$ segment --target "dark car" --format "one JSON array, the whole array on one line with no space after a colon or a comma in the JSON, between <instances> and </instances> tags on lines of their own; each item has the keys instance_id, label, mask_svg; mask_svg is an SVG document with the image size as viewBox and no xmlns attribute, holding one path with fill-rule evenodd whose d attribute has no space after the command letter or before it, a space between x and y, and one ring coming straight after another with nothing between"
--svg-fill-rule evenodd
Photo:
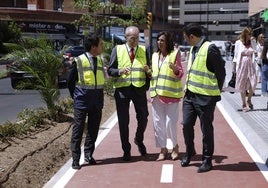
<instances>
[{"instance_id":1,"label":"dark car","mask_svg":"<svg viewBox=\"0 0 268 188\"><path fill-rule=\"evenodd\" d=\"M11 82L11 84L12 88L17 89L20 82L29 82L34 83L35 81L35 77L26 71L22 70L21 65L20 63L16 62L11 62L13 63L8 63L6 66ZM57 82L59 85L66 82L67 76L68 78L70 63L67 61L62 61L62 65L59 69L58 72L58 77L56 78ZM30 87L29 89L31 89Z\"/></svg>"},{"instance_id":2,"label":"dark car","mask_svg":"<svg viewBox=\"0 0 268 188\"><path fill-rule=\"evenodd\" d=\"M85 52L85 48L82 46L71 46L67 48L64 53L63 56L64 59L68 59L68 60L72 57L77 57Z\"/></svg>"},{"instance_id":3,"label":"dark car","mask_svg":"<svg viewBox=\"0 0 268 188\"><path fill-rule=\"evenodd\" d=\"M113 40L114 44L122 44L126 43L125 35L124 34L120 34L116 33L117 34L111 34L111 39ZM139 36L139 44L141 45L145 45L145 39L143 37Z\"/></svg>"}]
</instances>

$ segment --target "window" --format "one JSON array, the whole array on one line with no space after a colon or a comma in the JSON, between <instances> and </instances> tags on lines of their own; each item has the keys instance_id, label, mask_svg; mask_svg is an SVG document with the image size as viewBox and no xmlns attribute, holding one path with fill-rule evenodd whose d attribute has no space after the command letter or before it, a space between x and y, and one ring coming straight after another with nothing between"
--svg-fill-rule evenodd
<instances>
[{"instance_id":1,"label":"window","mask_svg":"<svg viewBox=\"0 0 268 188\"><path fill-rule=\"evenodd\" d=\"M54 0L53 3L53 10L61 11L60 10L62 11L63 7L62 8L63 2L65 0Z\"/></svg>"},{"instance_id":2,"label":"window","mask_svg":"<svg viewBox=\"0 0 268 188\"><path fill-rule=\"evenodd\" d=\"M126 7L130 7L131 3L131 0L125 0L125 5Z\"/></svg>"}]
</instances>

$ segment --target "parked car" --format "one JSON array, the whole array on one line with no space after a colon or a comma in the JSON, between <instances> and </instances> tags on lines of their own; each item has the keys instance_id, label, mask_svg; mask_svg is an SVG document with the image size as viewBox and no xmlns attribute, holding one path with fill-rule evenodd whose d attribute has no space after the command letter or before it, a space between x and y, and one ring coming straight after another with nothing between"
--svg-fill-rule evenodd
<instances>
[{"instance_id":1,"label":"parked car","mask_svg":"<svg viewBox=\"0 0 268 188\"><path fill-rule=\"evenodd\" d=\"M225 56L226 52L225 51L225 41L217 40L212 40L211 42L217 46L220 51L221 55L224 56Z\"/></svg>"},{"instance_id":2,"label":"parked car","mask_svg":"<svg viewBox=\"0 0 268 188\"><path fill-rule=\"evenodd\" d=\"M179 49L181 53L181 61L187 61L189 56L189 52L191 48L191 46L185 45L181 45L180 44Z\"/></svg>"},{"instance_id":3,"label":"parked car","mask_svg":"<svg viewBox=\"0 0 268 188\"><path fill-rule=\"evenodd\" d=\"M117 44L122 44L126 43L125 35L124 34L120 34L116 33L117 34L111 34L111 37L114 43ZM141 45L145 45L145 39L143 37L139 36L139 44Z\"/></svg>"},{"instance_id":4,"label":"parked car","mask_svg":"<svg viewBox=\"0 0 268 188\"><path fill-rule=\"evenodd\" d=\"M29 82L34 83L35 81L35 77L26 71L22 70L22 67L20 63L16 62L11 62L13 63L8 63L6 66L7 71L11 81L11 84L12 88L16 89L20 82ZM62 65L59 69L58 72L58 76L56 79L57 83L60 84L66 82L69 72L70 63L67 61L62 61ZM28 64L34 64L32 63L28 62L30 63Z\"/></svg>"},{"instance_id":5,"label":"parked car","mask_svg":"<svg viewBox=\"0 0 268 188\"><path fill-rule=\"evenodd\" d=\"M82 46L71 46L69 47L65 50L63 54L63 58L68 60L72 57L77 57L85 52L85 48Z\"/></svg>"}]
</instances>

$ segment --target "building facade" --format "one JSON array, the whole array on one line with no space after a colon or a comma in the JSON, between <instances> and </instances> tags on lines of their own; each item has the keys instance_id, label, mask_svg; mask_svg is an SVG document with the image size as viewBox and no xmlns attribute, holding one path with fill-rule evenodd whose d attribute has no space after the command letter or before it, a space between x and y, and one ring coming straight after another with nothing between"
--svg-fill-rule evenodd
<instances>
[{"instance_id":1,"label":"building facade","mask_svg":"<svg viewBox=\"0 0 268 188\"><path fill-rule=\"evenodd\" d=\"M0 0L0 21L13 21L17 23L23 32L22 35L36 38L40 36L45 34L48 39L51 39L66 43L66 41L70 41L68 43L76 45L81 42L82 37L79 33L80 29L73 24L75 20L79 20L83 14L86 10L76 9L73 0L11 0ZM102 0L99 2L110 2L120 4L122 4L126 6L130 5L131 0ZM112 9L109 14L116 13ZM101 16L104 12L100 11ZM138 4L141 0L136 1L138 2ZM108 14L107 10L106 14Z\"/></svg>"},{"instance_id":2,"label":"building facade","mask_svg":"<svg viewBox=\"0 0 268 188\"><path fill-rule=\"evenodd\" d=\"M172 32L176 43L183 44L182 27L186 24L194 22L200 23L205 29L210 40L225 40L228 34L234 40L238 34L245 26L250 25L256 32L260 26L260 13L268 7L266 0L178 0L170 0L166 1L160 0L147 0L147 10L153 13L153 20L152 35L154 39L159 31L167 30ZM18 22L25 35L34 35L40 32L48 33L49 37L59 40L74 39L80 41L76 34L78 29L71 23L77 20L82 16L83 11L77 10L74 6L74 0L0 0L0 20L12 20ZM110 2L130 6L131 0L100 0L100 2ZM145 24L139 26L146 39L148 37L148 30ZM156 41L152 40L154 46ZM136 1L141 3L141 0Z\"/></svg>"},{"instance_id":3,"label":"building facade","mask_svg":"<svg viewBox=\"0 0 268 188\"><path fill-rule=\"evenodd\" d=\"M0 3L0 21L13 21L17 23L21 29L23 38L24 36L36 38L41 36L40 35L47 37L47 38L55 41L57 45L57 48L61 48L65 44L77 44L81 43L82 37L77 34L77 28L71 23L73 22L81 17L82 13L75 10L73 0L22 0L18 1L14 0L2 0Z\"/></svg>"},{"instance_id":4,"label":"building facade","mask_svg":"<svg viewBox=\"0 0 268 188\"><path fill-rule=\"evenodd\" d=\"M268 5L267 0L249 0L249 14L250 18L249 18L251 25L255 26L256 30L256 36L261 33L263 33L268 39L268 21L265 22L263 18L261 16L263 12L268 10Z\"/></svg>"},{"instance_id":5,"label":"building facade","mask_svg":"<svg viewBox=\"0 0 268 188\"><path fill-rule=\"evenodd\" d=\"M244 26L248 25L248 13L249 5L248 0L182 0L178 1L174 0L170 0L168 7L168 23L175 23L179 22L180 25L183 25L194 22L199 23L207 30L208 39L213 40L225 40L225 38L228 34L231 38L235 38L238 32L241 31Z\"/></svg>"}]
</instances>

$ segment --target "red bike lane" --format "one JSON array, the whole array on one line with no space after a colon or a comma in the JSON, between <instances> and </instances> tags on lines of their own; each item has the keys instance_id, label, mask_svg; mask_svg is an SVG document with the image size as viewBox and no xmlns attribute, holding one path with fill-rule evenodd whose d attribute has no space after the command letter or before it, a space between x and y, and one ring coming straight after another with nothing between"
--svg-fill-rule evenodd
<instances>
[{"instance_id":1,"label":"red bike lane","mask_svg":"<svg viewBox=\"0 0 268 188\"><path fill-rule=\"evenodd\" d=\"M141 157L137 148L133 141L136 127L136 122L134 109L132 104L130 111L131 116L130 131L130 141L132 145L132 160L129 162L122 161L122 152L117 122L104 139L100 143L95 149L94 157L97 161L97 165L92 166L88 165L84 165L80 170L76 171L64 187L69 188L91 187L98 188L108 187L109 186L118 188L125 187L131 188L142 187L150 188L173 187L216 187L221 188L232 187L241 188L239 187L248 188L256 187L261 188L268 187L268 182L252 159L222 115L218 108L216 107L214 124L215 140L215 151L213 159L213 169L206 173L197 173L197 169L201 165L202 141L200 127L198 119L195 128L195 146L197 153L192 159L189 167L180 167L180 161L185 151L185 149L182 132L182 125L178 123L178 138L180 154L180 160L174 161L169 158L165 161L155 162L160 150L155 147L154 133L151 114L149 115L149 119L148 126L146 130L144 143L146 144L148 155ZM179 123L182 116L180 107ZM151 103L147 104L151 113Z\"/></svg>"}]
</instances>

